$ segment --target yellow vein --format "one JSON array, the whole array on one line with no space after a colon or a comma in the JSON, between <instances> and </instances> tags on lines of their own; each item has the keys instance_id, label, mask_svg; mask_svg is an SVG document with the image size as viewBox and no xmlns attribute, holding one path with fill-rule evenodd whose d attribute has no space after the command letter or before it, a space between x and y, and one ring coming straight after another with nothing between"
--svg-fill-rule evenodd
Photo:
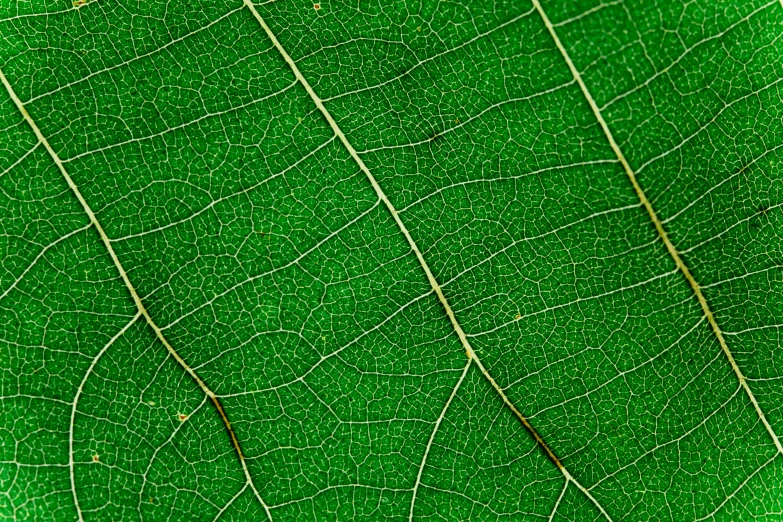
<instances>
[{"instance_id":1,"label":"yellow vein","mask_svg":"<svg viewBox=\"0 0 783 522\"><path fill-rule=\"evenodd\" d=\"M507 396L504 391L495 381L478 358L474 355L474 360L484 376L488 380L510 410L511 409L533 436L537 443L541 446L565 477L567 482L572 482L597 508L605 518L611 522L613 520L588 490L572 476L560 461L546 444L538 433L510 400Z\"/></svg>"},{"instance_id":2,"label":"yellow vein","mask_svg":"<svg viewBox=\"0 0 783 522\"><path fill-rule=\"evenodd\" d=\"M607 519L612 520L589 491L576 481L530 423L508 398L503 390L493 379L472 348L465 333L456 318L440 286L407 228L400 218L398 212L388 198L370 171L315 92L301 73L293 60L285 50L250 0L242 0L256 19L313 101L353 159L364 173L378 196L387 208L416 256L431 286L442 305L469 359L472 359L505 403L518 418L523 425L531 434L550 459L566 478L577 486L596 506Z\"/></svg>"},{"instance_id":3,"label":"yellow vein","mask_svg":"<svg viewBox=\"0 0 783 522\"><path fill-rule=\"evenodd\" d=\"M554 506L553 510L552 510L548 519L548 522L552 522L556 514L560 504L567 490L569 484L569 480L566 480L563 488Z\"/></svg>"},{"instance_id":4,"label":"yellow vein","mask_svg":"<svg viewBox=\"0 0 783 522\"><path fill-rule=\"evenodd\" d=\"M434 425L423 455L415 482L413 488L412 496L409 513L409 521L412 522L414 517L414 510L417 494L424 468L436 434L445 415L450 405L457 393L469 370L472 360L470 357L463 371L446 402L441 412Z\"/></svg>"},{"instance_id":5,"label":"yellow vein","mask_svg":"<svg viewBox=\"0 0 783 522\"><path fill-rule=\"evenodd\" d=\"M9 294L28 273L46 253L60 243L79 233L85 231L91 227L93 223L90 223L85 226L72 231L57 239L44 247L17 278L0 296L0 302Z\"/></svg>"},{"instance_id":6,"label":"yellow vein","mask_svg":"<svg viewBox=\"0 0 783 522\"><path fill-rule=\"evenodd\" d=\"M221 517L226 510L233 504L235 500L241 496L248 487L246 483L237 493L237 494L232 497L219 511L213 519L213 522L217 522Z\"/></svg>"},{"instance_id":7,"label":"yellow vein","mask_svg":"<svg viewBox=\"0 0 783 522\"><path fill-rule=\"evenodd\" d=\"M71 489L79 522L83 522L83 517L76 490L74 468L74 453L73 448L75 420L78 404L86 382L100 359L110 346L128 330L138 319L141 315L139 311L135 316L109 340L93 359L89 367L77 389L72 405L71 412L69 430L69 448L68 461Z\"/></svg>"},{"instance_id":8,"label":"yellow vein","mask_svg":"<svg viewBox=\"0 0 783 522\"><path fill-rule=\"evenodd\" d=\"M214 404L229 434L233 446L237 453L247 481L271 521L271 516L268 506L264 502L253 483L237 438L219 399L215 394L183 359L164 336L161 330L153 320L147 311L134 287L130 281L111 244L110 240L90 207L66 170L62 161L42 133L16 94L4 73L0 69L0 80L22 115L34 132L40 143L44 146L62 174L98 233L140 313L170 354L193 379Z\"/></svg>"},{"instance_id":9,"label":"yellow vein","mask_svg":"<svg viewBox=\"0 0 783 522\"><path fill-rule=\"evenodd\" d=\"M779 453L783 454L783 445L767 420L754 395L747 384L746 379L736 362L724 338L724 334L716 321L699 285L684 262L678 251L671 241L662 223L638 182L635 174L613 136L596 103L563 45L538 0L532 0L533 4L540 15L551 36L590 106L610 145L623 167L637 195L648 214L677 267L681 271L695 293L704 314L742 387L749 398L758 416L769 434L772 438Z\"/></svg>"}]
</instances>

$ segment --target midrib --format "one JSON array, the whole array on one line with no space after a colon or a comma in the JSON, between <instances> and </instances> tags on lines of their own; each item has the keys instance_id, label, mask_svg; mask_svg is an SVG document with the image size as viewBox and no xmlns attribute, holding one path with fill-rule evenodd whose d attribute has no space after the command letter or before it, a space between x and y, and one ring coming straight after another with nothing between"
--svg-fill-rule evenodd
<instances>
[{"instance_id":1,"label":"midrib","mask_svg":"<svg viewBox=\"0 0 783 522\"><path fill-rule=\"evenodd\" d=\"M471 346L448 301L421 252L395 208L368 168L310 85L301 73L293 60L283 47L250 0L243 0L292 71L355 162L366 176L378 197L383 202L417 258L432 288L444 309L470 361L476 365L502 399L504 403L513 412L565 478L567 482L571 482L586 495L591 502L596 506L607 520L612 520L603 508L587 489L578 482L569 472L524 415L516 407L486 369Z\"/></svg>"},{"instance_id":2,"label":"midrib","mask_svg":"<svg viewBox=\"0 0 783 522\"><path fill-rule=\"evenodd\" d=\"M750 400L759 418L774 442L779 453L783 454L783 446L767 419L750 388L745 377L736 362L720 328L716 321L699 285L670 239L662 223L638 182L636 175L615 140L595 101L570 57L538 0L531 0L542 19L555 44L580 88L611 147L624 169L640 201L646 210L658 234L677 267L683 274L696 296L704 314L708 321L741 386Z\"/></svg>"},{"instance_id":3,"label":"midrib","mask_svg":"<svg viewBox=\"0 0 783 522\"><path fill-rule=\"evenodd\" d=\"M108 237L99 221L65 168L63 163L26 109L1 69L0 70L0 80L25 120L34 132L38 140L45 148L60 171L88 217L91 224L95 227L125 285L130 293L140 315L144 316L147 323L170 354L177 362L193 379L214 404L230 436L232 445L240 460L246 480L271 521L271 515L268 507L262 499L255 486L250 475L238 440L219 399L215 394L170 344L158 326L153 320L144 306L135 288L130 281L124 268L118 258ZM79 521L83 520L75 490L76 486L72 485L76 508Z\"/></svg>"}]
</instances>

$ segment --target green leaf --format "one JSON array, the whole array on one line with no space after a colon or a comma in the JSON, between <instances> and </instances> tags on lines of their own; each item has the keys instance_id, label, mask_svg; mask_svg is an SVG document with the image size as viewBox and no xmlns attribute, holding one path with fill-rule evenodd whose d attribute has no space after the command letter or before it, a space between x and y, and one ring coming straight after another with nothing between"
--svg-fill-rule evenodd
<instances>
[{"instance_id":1,"label":"green leaf","mask_svg":"<svg viewBox=\"0 0 783 522\"><path fill-rule=\"evenodd\" d=\"M780 355L783 320L783 3L644 0L397 2L322 0L116 2L109 0L0 2L0 400L0 517L21 520L746 520L783 518L783 359Z\"/></svg>"}]
</instances>

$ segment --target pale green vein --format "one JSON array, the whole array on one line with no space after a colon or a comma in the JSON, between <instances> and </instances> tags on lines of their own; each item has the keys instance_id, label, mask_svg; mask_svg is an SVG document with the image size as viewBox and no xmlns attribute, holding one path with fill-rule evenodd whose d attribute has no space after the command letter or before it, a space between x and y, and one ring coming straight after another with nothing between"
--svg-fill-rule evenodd
<instances>
[{"instance_id":1,"label":"pale green vein","mask_svg":"<svg viewBox=\"0 0 783 522\"><path fill-rule=\"evenodd\" d=\"M302 74L293 60L283 47L250 0L243 0L289 66L297 79L302 85L353 159L364 173L378 196L387 208L418 260L461 342L466 352L467 357L475 362L484 376L488 380L507 406L511 409L567 480L572 482L582 491L607 519L611 521L610 517L589 491L576 480L564 466L523 414L514 405L484 366L471 346L440 286L407 228L399 216L398 212L336 122Z\"/></svg>"},{"instance_id":2,"label":"pale green vein","mask_svg":"<svg viewBox=\"0 0 783 522\"><path fill-rule=\"evenodd\" d=\"M72 404L69 429L69 445L68 460L71 488L78 519L82 521L83 517L78 498L76 487L74 469L74 433L75 421L79 400L83 391L85 384L99 361L104 354L113 344L118 339L138 320L142 314L140 310L132 319L109 340L93 359L81 382L78 387Z\"/></svg>"},{"instance_id":3,"label":"pale green vein","mask_svg":"<svg viewBox=\"0 0 783 522\"><path fill-rule=\"evenodd\" d=\"M51 146L20 100L4 73L0 69L0 80L18 109L33 131L40 142L46 149L84 210L90 221L97 231L132 298L140 314L144 316L148 325L152 328L158 338L170 354L177 362L194 380L206 395L210 398L217 409L226 428L229 432L232 444L239 458L247 482L264 508L268 518L272 520L268 507L259 494L253 482L248 469L239 443L218 397L185 361L167 340L144 306L135 288L130 281L124 268L117 256L105 231L73 180L66 170L63 162Z\"/></svg>"},{"instance_id":4,"label":"pale green vein","mask_svg":"<svg viewBox=\"0 0 783 522\"><path fill-rule=\"evenodd\" d=\"M532 0L533 4L537 10L582 92L601 127L610 145L624 169L635 191L677 267L683 274L698 299L699 303L733 370L746 394L749 398L757 414L773 441L779 453L783 454L783 446L770 424L747 383L746 378L737 364L725 339L724 334L716 321L699 285L684 262L679 252L670 239L662 223L637 180L636 175L615 140L599 108L558 36L554 27L547 16L538 0Z\"/></svg>"},{"instance_id":5,"label":"pale green vein","mask_svg":"<svg viewBox=\"0 0 783 522\"><path fill-rule=\"evenodd\" d=\"M409 514L409 521L413 522L415 504L419 486L421 483L421 479L427 460L432 445L441 423L445 416L451 403L456 395L469 370L472 360L470 357L464 369L452 391L434 425L423 455L414 485Z\"/></svg>"}]
</instances>

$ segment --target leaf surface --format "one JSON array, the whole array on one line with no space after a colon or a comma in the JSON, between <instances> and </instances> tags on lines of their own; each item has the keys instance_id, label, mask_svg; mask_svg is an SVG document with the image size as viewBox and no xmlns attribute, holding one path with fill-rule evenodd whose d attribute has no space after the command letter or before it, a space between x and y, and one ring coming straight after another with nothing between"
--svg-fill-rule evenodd
<instances>
[{"instance_id":1,"label":"leaf surface","mask_svg":"<svg viewBox=\"0 0 783 522\"><path fill-rule=\"evenodd\" d=\"M21 520L772 520L783 516L783 363L779 354L782 319L783 4L779 2L546 1L414 2L114 2L0 3L0 420L0 515Z\"/></svg>"}]
</instances>

